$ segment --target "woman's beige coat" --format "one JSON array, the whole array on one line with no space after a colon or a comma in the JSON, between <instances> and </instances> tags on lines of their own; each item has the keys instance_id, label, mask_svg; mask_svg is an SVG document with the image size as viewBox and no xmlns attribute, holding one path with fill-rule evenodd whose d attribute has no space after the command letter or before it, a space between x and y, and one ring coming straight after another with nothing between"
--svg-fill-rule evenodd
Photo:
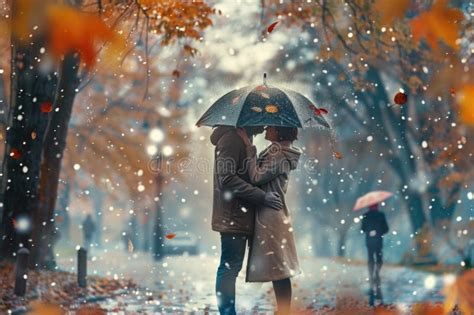
<instances>
[{"instance_id":1,"label":"woman's beige coat","mask_svg":"<svg viewBox=\"0 0 474 315\"><path fill-rule=\"evenodd\" d=\"M248 168L251 182L267 192L276 192L280 194L284 206L279 211L262 206L256 208L254 235L251 243L247 267L246 282L263 282L284 279L300 273L291 218L285 200L285 195L287 190L289 173L296 168L302 151L290 145L284 145L275 141L259 155L257 162L255 145L247 147Z\"/></svg>"}]
</instances>

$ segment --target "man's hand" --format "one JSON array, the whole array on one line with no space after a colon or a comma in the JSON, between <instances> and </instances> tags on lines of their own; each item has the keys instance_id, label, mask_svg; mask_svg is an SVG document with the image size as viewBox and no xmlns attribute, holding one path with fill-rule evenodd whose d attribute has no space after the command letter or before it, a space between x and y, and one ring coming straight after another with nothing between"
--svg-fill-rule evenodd
<instances>
[{"instance_id":1,"label":"man's hand","mask_svg":"<svg viewBox=\"0 0 474 315\"><path fill-rule=\"evenodd\" d=\"M236 129L238 134L241 138L246 146L252 146L252 144L248 135L245 129L240 127Z\"/></svg>"},{"instance_id":2,"label":"man's hand","mask_svg":"<svg viewBox=\"0 0 474 315\"><path fill-rule=\"evenodd\" d=\"M269 207L277 211L281 210L283 208L283 204L282 202L279 194L275 192L268 192L265 194L264 205Z\"/></svg>"}]
</instances>

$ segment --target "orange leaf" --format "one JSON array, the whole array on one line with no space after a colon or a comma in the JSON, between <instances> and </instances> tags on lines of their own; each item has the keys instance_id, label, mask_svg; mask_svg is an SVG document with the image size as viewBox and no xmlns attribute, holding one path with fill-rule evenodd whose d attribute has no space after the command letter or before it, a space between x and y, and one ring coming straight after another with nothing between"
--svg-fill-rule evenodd
<instances>
[{"instance_id":1,"label":"orange leaf","mask_svg":"<svg viewBox=\"0 0 474 315\"><path fill-rule=\"evenodd\" d=\"M267 28L268 33L273 33L271 32L275 29L276 25L280 22L278 21L277 21L273 23Z\"/></svg>"},{"instance_id":2,"label":"orange leaf","mask_svg":"<svg viewBox=\"0 0 474 315\"><path fill-rule=\"evenodd\" d=\"M71 7L58 5L51 5L48 9L49 43L52 53L57 56L61 56L71 52L79 52L84 63L89 67L94 66L99 45L110 41L113 45L117 45L121 44L120 37L97 16L92 14L85 13Z\"/></svg>"},{"instance_id":3,"label":"orange leaf","mask_svg":"<svg viewBox=\"0 0 474 315\"><path fill-rule=\"evenodd\" d=\"M342 159L343 156L342 155L339 151L334 151L336 152L333 152L334 157L337 159Z\"/></svg>"},{"instance_id":4,"label":"orange leaf","mask_svg":"<svg viewBox=\"0 0 474 315\"><path fill-rule=\"evenodd\" d=\"M177 235L174 233L170 233L165 236L167 239L172 239Z\"/></svg>"},{"instance_id":5,"label":"orange leaf","mask_svg":"<svg viewBox=\"0 0 474 315\"><path fill-rule=\"evenodd\" d=\"M471 85L466 85L460 89L457 98L460 108L460 117L463 122L467 124L474 125L474 84L469 84Z\"/></svg>"},{"instance_id":6,"label":"orange leaf","mask_svg":"<svg viewBox=\"0 0 474 315\"><path fill-rule=\"evenodd\" d=\"M433 50L438 50L438 44L440 40L453 49L458 50L459 46L455 43L458 38L459 27L464 18L463 14L460 10L447 7L448 1L446 0L437 0L429 11L424 12L410 21L410 24L414 40L417 41L424 37Z\"/></svg>"},{"instance_id":7,"label":"orange leaf","mask_svg":"<svg viewBox=\"0 0 474 315\"><path fill-rule=\"evenodd\" d=\"M380 16L380 20L383 25L389 25L393 23L395 19L402 18L404 17L410 3L410 0L401 0L393 1L381 0L377 0L373 5L374 10L376 10Z\"/></svg>"}]
</instances>

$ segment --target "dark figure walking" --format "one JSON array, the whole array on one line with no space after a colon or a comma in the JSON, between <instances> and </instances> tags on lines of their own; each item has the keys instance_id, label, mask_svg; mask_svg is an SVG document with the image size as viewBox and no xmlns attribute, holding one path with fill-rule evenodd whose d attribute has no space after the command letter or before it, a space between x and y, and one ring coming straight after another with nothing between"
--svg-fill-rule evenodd
<instances>
[{"instance_id":1,"label":"dark figure walking","mask_svg":"<svg viewBox=\"0 0 474 315\"><path fill-rule=\"evenodd\" d=\"M389 229L384 212L378 211L378 203L369 207L369 211L365 213L362 221L361 230L366 234L366 243L368 255L369 283L370 283L369 298L369 303L372 307L376 299L380 300L380 303L383 303L382 291L381 290L380 270L383 263L383 256L382 252L383 248L383 235L387 233Z\"/></svg>"},{"instance_id":2,"label":"dark figure walking","mask_svg":"<svg viewBox=\"0 0 474 315\"><path fill-rule=\"evenodd\" d=\"M283 206L280 196L274 192L266 192L250 183L248 171L245 164L246 156L246 147L235 127L227 126L218 126L211 136L211 142L215 145L214 190L212 218L212 229L221 233L221 258L216 277L216 292L219 310L220 314L232 315L236 314L235 305L235 293L236 279L242 267L246 247L254 232L255 210L256 206L264 205L268 207L279 209ZM247 134L251 137L263 131L262 127L246 127Z\"/></svg>"},{"instance_id":3,"label":"dark figure walking","mask_svg":"<svg viewBox=\"0 0 474 315\"><path fill-rule=\"evenodd\" d=\"M83 233L84 239L84 247L88 250L89 250L96 227L95 228L95 223L94 223L90 214L88 214L82 224Z\"/></svg>"}]
</instances>

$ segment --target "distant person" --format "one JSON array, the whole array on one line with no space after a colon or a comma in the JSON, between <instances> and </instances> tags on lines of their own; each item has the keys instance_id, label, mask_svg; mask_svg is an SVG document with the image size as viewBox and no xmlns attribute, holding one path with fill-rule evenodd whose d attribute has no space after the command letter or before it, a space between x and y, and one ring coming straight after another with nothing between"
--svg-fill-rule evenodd
<instances>
[{"instance_id":1,"label":"distant person","mask_svg":"<svg viewBox=\"0 0 474 315\"><path fill-rule=\"evenodd\" d=\"M368 260L369 278L370 288L369 292L370 296L369 301L370 305L374 305L375 299L379 299L382 304L383 300L381 289L380 270L383 263L383 235L387 233L389 229L384 212L378 211L378 204L369 206L369 210L364 215L362 220L361 229L365 234L366 238L366 243L368 255Z\"/></svg>"},{"instance_id":2,"label":"distant person","mask_svg":"<svg viewBox=\"0 0 474 315\"><path fill-rule=\"evenodd\" d=\"M88 251L90 248L90 246L92 242L93 235L95 231L96 227L94 223L90 214L88 214L82 224L83 233L84 239L84 246Z\"/></svg>"}]
</instances>

